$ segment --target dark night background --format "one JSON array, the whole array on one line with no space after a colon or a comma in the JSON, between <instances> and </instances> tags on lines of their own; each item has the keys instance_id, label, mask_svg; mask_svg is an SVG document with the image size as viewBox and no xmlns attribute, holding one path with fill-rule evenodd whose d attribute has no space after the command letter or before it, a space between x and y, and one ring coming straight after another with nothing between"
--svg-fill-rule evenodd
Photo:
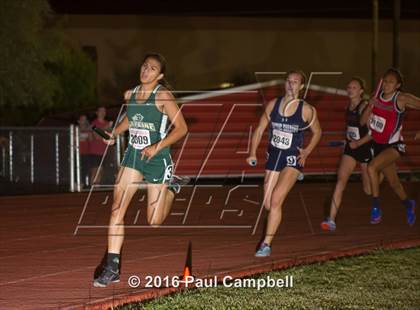
<instances>
[{"instance_id":1,"label":"dark night background","mask_svg":"<svg viewBox=\"0 0 420 310\"><path fill-rule=\"evenodd\" d=\"M255 1L147 1L125 0L114 2L71 0L50 0L52 8L59 14L107 14L111 15L122 14L182 15L205 16L251 16L284 17L303 18L307 17L330 18L371 18L372 5L370 1L363 0L345 1L322 0L318 1L264 1L260 3ZM401 3L401 18L406 18L415 19L420 18L420 1L412 0L403 0ZM385 18L391 18L393 10L393 0L380 0L380 17Z\"/></svg>"}]
</instances>

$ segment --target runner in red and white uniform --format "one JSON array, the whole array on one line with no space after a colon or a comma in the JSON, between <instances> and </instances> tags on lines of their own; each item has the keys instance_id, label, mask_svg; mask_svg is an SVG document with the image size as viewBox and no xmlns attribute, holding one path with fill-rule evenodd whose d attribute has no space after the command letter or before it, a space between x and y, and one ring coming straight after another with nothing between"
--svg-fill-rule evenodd
<instances>
[{"instance_id":1,"label":"runner in red and white uniform","mask_svg":"<svg viewBox=\"0 0 420 310\"><path fill-rule=\"evenodd\" d=\"M370 113L370 135L373 142L374 158L368 165L368 172L371 184L373 204L371 212L371 223L376 224L380 223L382 219L382 212L380 207L379 194L379 173L382 172L395 192L401 200L406 209L407 217L407 221L410 226L414 225L416 217L415 212L416 201L412 199L409 199L401 183L397 174L396 160L405 152L405 145L401 134L403 117L406 112L406 107L410 108L420 110L420 99L409 93L402 92L403 78L400 72L396 69L391 68L387 70L383 76L382 88L378 98L372 98L366 113Z\"/></svg>"}]
</instances>

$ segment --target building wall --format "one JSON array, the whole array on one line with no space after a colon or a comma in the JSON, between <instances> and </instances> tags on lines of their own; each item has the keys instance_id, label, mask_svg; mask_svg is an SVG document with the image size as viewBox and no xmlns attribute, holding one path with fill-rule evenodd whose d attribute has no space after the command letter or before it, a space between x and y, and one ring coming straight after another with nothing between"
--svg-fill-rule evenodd
<instances>
[{"instance_id":1,"label":"building wall","mask_svg":"<svg viewBox=\"0 0 420 310\"><path fill-rule=\"evenodd\" d=\"M337 71L344 72L341 76L314 77L313 83L342 88L352 75L364 76L369 86L371 78L371 21L350 19L292 19L270 18L228 17L211 17L125 16L71 15L63 16L65 31L70 38L82 46L96 46L98 55L98 79L99 93L102 100L115 101L124 90L136 84L142 56L146 51L158 51L167 58L169 67L168 78L176 90L190 90L216 88L222 83L234 80L253 81L260 81L275 77L271 76L255 75L255 71L286 71L292 68L299 68L308 73ZM420 21L412 20L402 20L400 25L401 69L406 78L406 89L420 96L420 25ZM392 63L392 20L382 20L380 24L378 63L377 69L380 74Z\"/></svg>"}]
</instances>

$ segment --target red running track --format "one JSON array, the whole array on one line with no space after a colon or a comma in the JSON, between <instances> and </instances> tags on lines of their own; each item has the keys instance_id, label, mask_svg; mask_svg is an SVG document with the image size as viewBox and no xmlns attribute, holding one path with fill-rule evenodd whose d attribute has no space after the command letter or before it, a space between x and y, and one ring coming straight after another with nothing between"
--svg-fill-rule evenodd
<instances>
[{"instance_id":1,"label":"red running track","mask_svg":"<svg viewBox=\"0 0 420 310\"><path fill-rule=\"evenodd\" d=\"M414 227L408 227L405 221L405 212L397 198L385 185L382 196L384 215L383 223L375 226L369 225L369 200L362 192L360 183L349 183L338 219L338 229L334 234L320 231L319 224L323 217L324 204L333 187L333 183L297 184L285 203L283 223L273 244L273 253L270 258L258 259L253 256L261 231L259 224L256 234L251 234L260 210L261 186L238 188L223 186L201 187L185 189L178 198L169 217L162 228L152 228L145 226L143 196L141 192L135 198L126 218L127 234L122 257L123 265L121 282L104 289L91 287L93 273L104 252L106 244L106 228L92 227L106 225L110 202L109 192L94 193L86 207L78 232L74 234L88 194L71 194L5 197L0 197L0 207L2 211L0 267L2 265L2 278L0 282L0 309L54 309L89 308L102 309L129 301L144 299L167 293L174 289L130 288L127 283L128 276L136 275L143 279L148 275L173 276L181 273L185 259L185 252L190 239L193 246L193 274L199 277L218 275L244 276L298 264L325 260L335 257L365 253L379 247L407 247L420 245L420 226L418 221ZM411 191L418 190L418 183L407 183L405 187ZM231 193L227 200L229 189ZM295 284L301 279L295 279Z\"/></svg>"}]
</instances>

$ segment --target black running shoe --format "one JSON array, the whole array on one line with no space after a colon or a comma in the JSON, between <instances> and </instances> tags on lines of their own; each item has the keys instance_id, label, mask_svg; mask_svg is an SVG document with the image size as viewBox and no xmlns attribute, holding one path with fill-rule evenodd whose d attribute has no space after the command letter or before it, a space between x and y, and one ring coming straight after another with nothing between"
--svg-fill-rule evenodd
<instances>
[{"instance_id":1,"label":"black running shoe","mask_svg":"<svg viewBox=\"0 0 420 310\"><path fill-rule=\"evenodd\" d=\"M171 190L175 194L179 194L183 185L187 185L190 181L190 178L186 176L180 176L172 175L171 179L169 183L169 190Z\"/></svg>"},{"instance_id":2,"label":"black running shoe","mask_svg":"<svg viewBox=\"0 0 420 310\"><path fill-rule=\"evenodd\" d=\"M120 278L119 271L115 271L109 266L105 266L101 274L98 278L94 280L93 285L95 287L105 287L111 283L115 283L120 282Z\"/></svg>"}]
</instances>

